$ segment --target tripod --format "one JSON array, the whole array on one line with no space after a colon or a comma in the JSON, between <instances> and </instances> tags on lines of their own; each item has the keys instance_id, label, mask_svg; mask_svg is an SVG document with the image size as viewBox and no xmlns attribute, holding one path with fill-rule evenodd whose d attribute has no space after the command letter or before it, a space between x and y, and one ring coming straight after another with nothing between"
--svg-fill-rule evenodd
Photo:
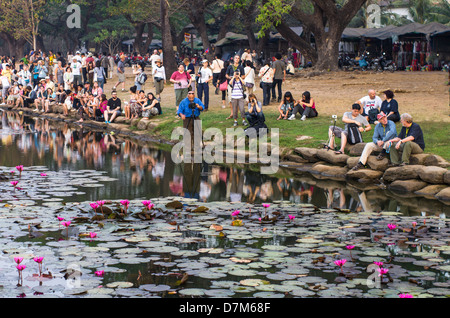
<instances>
[{"instance_id":1,"label":"tripod","mask_svg":"<svg viewBox=\"0 0 450 318\"><path fill-rule=\"evenodd\" d=\"M330 150L329 144L331 140L331 138L335 137L334 131L336 126L336 122L337 118L334 118L333 129L332 128L332 133L329 137L326 143L327 144L324 144L323 148L327 149L327 151Z\"/></svg>"}]
</instances>

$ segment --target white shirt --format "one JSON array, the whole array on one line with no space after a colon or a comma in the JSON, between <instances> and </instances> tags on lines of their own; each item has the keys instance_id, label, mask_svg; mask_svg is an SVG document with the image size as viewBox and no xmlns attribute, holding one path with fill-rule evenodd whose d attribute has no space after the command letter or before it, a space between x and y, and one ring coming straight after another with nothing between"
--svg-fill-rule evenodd
<instances>
[{"instance_id":1,"label":"white shirt","mask_svg":"<svg viewBox=\"0 0 450 318\"><path fill-rule=\"evenodd\" d=\"M248 66L244 68L245 76L245 83L248 83L255 84L255 74L254 69Z\"/></svg>"},{"instance_id":2,"label":"white shirt","mask_svg":"<svg viewBox=\"0 0 450 318\"><path fill-rule=\"evenodd\" d=\"M213 73L220 73L224 66L224 61L220 59L214 59L211 64L211 67L213 71Z\"/></svg>"},{"instance_id":3,"label":"white shirt","mask_svg":"<svg viewBox=\"0 0 450 318\"><path fill-rule=\"evenodd\" d=\"M209 67L206 68L202 67L199 70L200 75L201 73L201 77L199 79L199 83L206 83L209 78L213 76L212 71Z\"/></svg>"},{"instance_id":4,"label":"white shirt","mask_svg":"<svg viewBox=\"0 0 450 318\"><path fill-rule=\"evenodd\" d=\"M368 111L372 108L376 107L378 109L382 108L381 107L382 101L380 97L376 96L374 97L376 98L372 99L367 95L368 96L365 96L359 100L361 103L365 114L368 114Z\"/></svg>"},{"instance_id":5,"label":"white shirt","mask_svg":"<svg viewBox=\"0 0 450 318\"><path fill-rule=\"evenodd\" d=\"M152 68L155 68L156 66L156 60L161 60L162 62L162 57L161 59L160 55L156 54L152 54L150 57L151 65L152 63Z\"/></svg>"},{"instance_id":6,"label":"white shirt","mask_svg":"<svg viewBox=\"0 0 450 318\"><path fill-rule=\"evenodd\" d=\"M76 75L81 75L81 67L82 67L80 62L72 62L71 66L73 75L75 76Z\"/></svg>"},{"instance_id":7,"label":"white shirt","mask_svg":"<svg viewBox=\"0 0 450 318\"><path fill-rule=\"evenodd\" d=\"M152 68L152 74L153 78L157 77L162 78L165 80L166 80L165 70L164 66L158 67L159 66L154 66L156 67Z\"/></svg>"},{"instance_id":8,"label":"white shirt","mask_svg":"<svg viewBox=\"0 0 450 318\"><path fill-rule=\"evenodd\" d=\"M10 87L10 84L8 78L5 76L1 76L0 78L3 88Z\"/></svg>"}]
</instances>

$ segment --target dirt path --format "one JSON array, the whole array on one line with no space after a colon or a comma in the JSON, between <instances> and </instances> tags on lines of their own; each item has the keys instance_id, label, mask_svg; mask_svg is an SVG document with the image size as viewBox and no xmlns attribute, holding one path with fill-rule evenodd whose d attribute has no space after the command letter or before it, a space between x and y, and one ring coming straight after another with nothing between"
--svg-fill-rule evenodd
<instances>
[{"instance_id":1,"label":"dirt path","mask_svg":"<svg viewBox=\"0 0 450 318\"><path fill-rule=\"evenodd\" d=\"M392 73L388 72L379 73L354 71L356 72L336 72L308 78L300 76L288 76L286 81L283 85L283 93L289 90L293 94L295 99L299 99L304 91L309 91L314 99L320 115L341 114L349 109L353 102L366 95L368 90L372 88L376 90L378 95L383 99L382 91L390 89L395 93L395 98L399 104L400 113L407 112L419 121L426 120L450 123L450 113L449 86L447 86L448 74L444 72L409 72L401 71ZM172 85L168 82L162 94L162 107L167 106L173 107L175 103L175 97ZM215 95L212 86L210 86L210 109L222 112L229 112L229 108L224 111L221 107L221 95ZM126 68L127 78L125 87L127 91L134 83L134 77L131 72L131 68ZM113 78L105 85L106 93L109 99L112 87L118 81L115 73ZM154 92L154 88L150 77L145 86L145 92ZM129 92L122 93L119 88L119 97L123 100L129 100ZM257 83L256 88L256 94L259 100L262 100L262 91ZM278 103L272 103L269 107L274 109L278 107ZM146 73L150 73L150 69L146 69Z\"/></svg>"}]
</instances>

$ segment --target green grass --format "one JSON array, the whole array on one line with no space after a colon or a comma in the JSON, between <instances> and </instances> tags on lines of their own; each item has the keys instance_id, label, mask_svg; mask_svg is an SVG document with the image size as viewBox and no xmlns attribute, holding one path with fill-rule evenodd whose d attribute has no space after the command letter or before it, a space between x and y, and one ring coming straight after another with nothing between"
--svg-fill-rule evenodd
<instances>
[{"instance_id":1,"label":"green grass","mask_svg":"<svg viewBox=\"0 0 450 318\"><path fill-rule=\"evenodd\" d=\"M285 148L292 149L299 147L308 147L315 148L319 147L328 140L328 127L333 124L331 116L319 115L318 117L301 121L298 116L295 121L281 120L276 120L278 113L275 106L268 106L264 111L266 119L266 123L269 128L279 128L279 138L280 154ZM423 122L417 121L420 125L423 131L426 145L425 152L440 155L450 162L450 147L449 143L450 129L450 124L446 123L429 122L427 121ZM226 120L230 113L230 108L224 109L213 109L201 115L203 130L213 127L221 130L224 136L227 128L233 128L233 119ZM176 107L166 107L157 128L151 133L156 133L166 140L170 140L172 132L176 127L181 127L182 123L181 119L176 119L175 115ZM363 134L363 137L366 142L372 141L373 130ZM337 126L344 127L344 125L340 119L342 114L338 114ZM309 136L313 138L300 141L296 138L300 136ZM401 128L401 124L397 122L397 132L399 133ZM238 128L244 127L239 124Z\"/></svg>"}]
</instances>

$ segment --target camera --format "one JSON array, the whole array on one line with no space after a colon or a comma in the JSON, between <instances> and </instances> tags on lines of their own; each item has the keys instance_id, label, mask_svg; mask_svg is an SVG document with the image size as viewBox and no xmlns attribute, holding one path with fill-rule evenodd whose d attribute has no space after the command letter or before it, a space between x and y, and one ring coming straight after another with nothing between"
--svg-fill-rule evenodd
<instances>
[{"instance_id":1,"label":"camera","mask_svg":"<svg viewBox=\"0 0 450 318\"><path fill-rule=\"evenodd\" d=\"M337 115L332 115L333 120L334 119L337 119Z\"/></svg>"},{"instance_id":2,"label":"camera","mask_svg":"<svg viewBox=\"0 0 450 318\"><path fill-rule=\"evenodd\" d=\"M192 102L190 103L188 104L190 105L188 105L190 109L195 110L197 107L196 103Z\"/></svg>"}]
</instances>

